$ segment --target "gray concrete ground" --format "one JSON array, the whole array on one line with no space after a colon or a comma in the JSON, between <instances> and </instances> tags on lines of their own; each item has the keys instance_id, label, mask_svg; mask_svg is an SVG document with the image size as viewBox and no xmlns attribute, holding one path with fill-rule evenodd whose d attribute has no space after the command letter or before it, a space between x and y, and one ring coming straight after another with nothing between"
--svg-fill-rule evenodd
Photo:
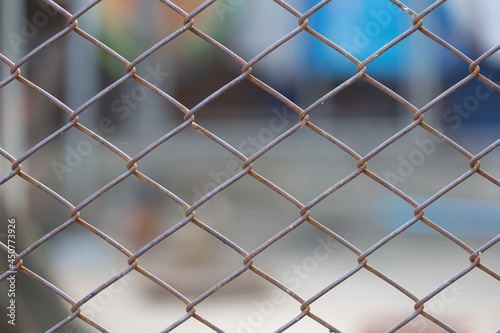
<instances>
[{"instance_id":1,"label":"gray concrete ground","mask_svg":"<svg viewBox=\"0 0 500 333\"><path fill-rule=\"evenodd\" d=\"M312 209L311 216L363 251L413 217L413 208L386 189L364 175L360 176ZM300 217L298 209L269 189L247 176L197 210L198 218L250 252ZM140 258L140 264L192 300L242 266L242 257L206 233L193 226L187 226ZM420 222L370 255L367 262L421 298L469 265L468 253ZM254 259L255 265L285 284L306 300L356 266L356 256L337 243L328 243L326 236L310 225L303 225ZM308 202L356 169L354 159L304 128L254 163L254 170L284 189L303 203ZM311 305L313 312L344 332L384 332L412 313L414 302L368 271L362 270ZM419 130L391 146L368 163L368 169L389 180L417 201L422 202L468 170L467 160L443 143L435 143L428 134ZM300 313L299 303L279 293L273 293L273 286L249 271L196 307L199 314L228 332L248 333L274 331ZM183 219L183 213L173 204L136 182L100 198L82 216L133 251ZM199 135L182 137L182 142L158 149L155 156L138 167L190 204L232 173L234 158ZM108 293L97 297L85 307L95 319L113 332L132 332L159 331L183 316L185 305L137 273L133 272ZM426 209L426 216L476 249L500 233L498 187L475 175ZM47 246L53 270L53 282L75 298L82 297L107 279L126 267L124 257L87 233L74 227L73 237L59 237ZM497 332L499 328L500 286L497 280L476 268L426 304L426 311L462 332ZM341 124L319 118L316 123L363 155L403 126L349 122ZM248 122L238 130L229 123L201 123L235 147L249 142L248 136L264 136L262 129L269 128L269 122ZM425 319L420 317L400 332L445 332ZM498 244L483 254L481 263L498 272L500 249ZM459 138L472 153L477 153L488 144L487 139L465 135ZM289 332L327 332L319 325L306 317ZM484 160L483 168L498 177L500 156L497 152ZM174 332L210 332L195 320L191 319ZM123 189L135 189L141 194L134 197L123 196ZM126 148L125 134L123 139L115 138Z\"/></svg>"}]
</instances>

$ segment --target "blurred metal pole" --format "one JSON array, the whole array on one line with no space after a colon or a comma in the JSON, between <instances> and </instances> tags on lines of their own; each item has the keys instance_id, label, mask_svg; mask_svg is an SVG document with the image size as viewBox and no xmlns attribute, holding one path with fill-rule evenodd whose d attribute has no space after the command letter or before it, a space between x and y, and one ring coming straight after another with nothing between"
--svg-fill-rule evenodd
<instances>
[{"instance_id":1,"label":"blurred metal pole","mask_svg":"<svg viewBox=\"0 0 500 333\"><path fill-rule=\"evenodd\" d=\"M25 98L22 86L16 82L12 82L0 90L0 145L17 158L27 150L27 133L23 119L23 114L26 110ZM25 16L25 1L17 0L15 1L0 1L0 51L8 58L14 62L21 58L24 53L24 44L20 43L16 45L16 48L9 42L8 33L19 34L22 28L22 22L21 18ZM26 192L26 187L21 186L17 186L16 182L8 182L3 185L4 187L3 193L8 195L3 195L3 202L6 214L20 214L29 207L28 196ZM1 77L6 78L9 74L9 68L1 62ZM22 66L21 72L25 72L27 64ZM24 161L23 166L27 165L30 161Z\"/></svg>"},{"instance_id":2,"label":"blurred metal pole","mask_svg":"<svg viewBox=\"0 0 500 333\"><path fill-rule=\"evenodd\" d=\"M140 22L144 22L140 27L142 30L140 35L149 36L136 42L145 50L147 49L156 43L151 36L155 36L154 32L157 27L154 23L158 20L157 13L157 5L151 1L145 1L139 8ZM137 133L146 133L151 132L157 134L158 137L166 133L164 123L166 119L173 118L169 112L164 112L166 117L162 119L158 119L153 115L156 113L146 112L142 112L138 110L135 112L141 112L142 116L139 118ZM148 96L140 106L139 109L148 110L159 110L162 106L159 98L155 98L155 93L148 90L147 92ZM148 65L154 69L159 62L160 64L158 57L152 56L153 62ZM162 64L169 63L164 57L160 59ZM152 84L157 85L161 83L150 79ZM169 80L170 76L164 79ZM166 70L164 67L162 70Z\"/></svg>"},{"instance_id":3,"label":"blurred metal pole","mask_svg":"<svg viewBox=\"0 0 500 333\"><path fill-rule=\"evenodd\" d=\"M421 108L437 97L442 90L441 86L443 78L439 75L440 71L438 67L438 63L432 55L436 50L432 46L427 39L423 38L410 38L411 46L407 49L409 62L412 66L408 66L408 71L401 71L401 81L406 83L410 98L409 99L416 107ZM438 129L442 128L442 105L436 104L432 109L425 113L425 121L431 125L437 127ZM408 113L402 113L401 121L406 125L408 120Z\"/></svg>"},{"instance_id":4,"label":"blurred metal pole","mask_svg":"<svg viewBox=\"0 0 500 333\"><path fill-rule=\"evenodd\" d=\"M74 110L83 104L101 89L99 82L98 48L91 44L83 38L75 33L71 33L73 34L67 38L65 48L66 60L63 80L65 89L64 94L64 100L66 104ZM97 174L95 174L84 181L79 177L70 176L66 175L62 184L65 193L70 193L78 187L87 192L93 189ZM89 13L78 18L79 24L88 34L95 35L99 30L100 24L99 9L98 6ZM97 129L100 117L99 110L91 107L79 116L85 126L93 130ZM79 142L91 140L81 135L63 135L64 147L69 147L76 149ZM72 13L76 12L89 2L85 0L73 0L68 3L68 10ZM73 175L78 174L83 168L79 170L79 166L76 166L73 171ZM68 150L63 149L64 153Z\"/></svg>"}]
</instances>

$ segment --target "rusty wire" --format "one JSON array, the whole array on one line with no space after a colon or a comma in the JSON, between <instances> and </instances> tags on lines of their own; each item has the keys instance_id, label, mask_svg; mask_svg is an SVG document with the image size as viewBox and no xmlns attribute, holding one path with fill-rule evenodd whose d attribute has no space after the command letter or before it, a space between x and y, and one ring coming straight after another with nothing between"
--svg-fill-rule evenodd
<instances>
[{"instance_id":1,"label":"rusty wire","mask_svg":"<svg viewBox=\"0 0 500 333\"><path fill-rule=\"evenodd\" d=\"M495 185L500 186L499 180L480 167L480 160L500 145L500 138L475 156L425 121L425 113L449 95L472 80L477 79L500 93L500 86L482 74L479 65L500 49L500 43L474 60L422 26L426 17L447 0L439 0L419 14L397 0L389 0L409 16L410 28L364 60L358 59L313 29L308 24L308 18L332 0L323 0L305 13L301 13L282 0L273 1L298 19L298 26L248 62L194 26L196 17L217 0L208 0L191 13L187 13L171 1L158 0L184 18L177 30L144 52L133 61L129 61L97 39L79 28L77 19L101 1L94 0L72 15L52 0L42 0L67 19L67 27L38 46L15 63L0 53L0 60L10 68L10 76L0 81L0 89L16 80L38 93L68 115L68 123L17 158L0 147L0 154L11 163L12 171L0 180L1 185L18 176L43 191L69 210L68 220L21 252L16 254L15 267L0 274L0 282L15 272L21 272L48 288L69 304L72 314L47 331L52 333L77 318L103 332L109 331L86 316L81 306L124 276L134 270L172 294L186 305L186 314L173 323L167 323L163 332L170 332L192 317L216 332L224 332L196 311L196 306L246 271L250 270L297 301L297 312L275 332L283 332L306 316L314 320L332 332L341 332L332 324L311 312L311 305L331 290L364 268L395 288L414 302L414 312L387 332L395 332L417 317L423 316L449 332L455 332L454 329L425 310L425 304L448 286L476 268L500 281L500 275L480 262L481 255L500 240L500 234L476 250L426 217L424 210L449 191L476 173ZM167 101L184 114L184 119L178 126L133 157L127 155L111 143L78 122L78 116L101 98L131 78ZM241 65L241 74L189 110L175 99L136 73L136 66L159 49L181 35L191 33L209 43ZM21 164L37 151L73 127L99 143L124 160L125 172L76 206L22 170ZM76 109L72 109L40 87L22 76L22 66L41 51L68 34L77 34L124 64L124 75ZM83 219L80 211L107 191L131 176L137 177L174 201L185 210L185 218L138 251L133 253ZM281 101L299 114L299 121L293 126L253 155L248 157L195 122L196 112L245 79ZM242 162L242 170L193 204L189 204L139 170L141 159L162 144L190 127L227 150ZM279 47L303 31L318 39L346 58L357 66L351 77L305 109L300 107L252 74L252 67ZM79 300L75 300L52 284L23 265L23 259L40 246L73 224L78 224L108 243L125 256L126 268ZM140 256L189 223L207 232L244 258L239 269L193 300L188 298L140 266ZM298 208L297 220L254 250L248 252L194 216L196 209L243 177L253 177ZM362 251L313 218L313 207L363 173L414 207L414 217L366 250ZM310 121L309 116L318 106L358 80L366 81L413 113L413 121L363 157L348 146ZM309 299L305 299L255 265L252 260L273 244L303 223L308 223L335 240L357 256L352 269ZM306 204L302 203L254 170L252 163L303 127L306 127L342 150L353 159L353 172ZM420 109L369 75L370 62L412 34L421 34L448 50L469 66L469 74ZM368 169L368 162L390 145L417 127L424 129L462 154L470 169L421 204ZM369 256L418 221L424 223L470 254L470 262L465 262L463 269L420 299L402 286L368 263ZM8 253L9 249L4 243L0 243L0 248Z\"/></svg>"}]
</instances>

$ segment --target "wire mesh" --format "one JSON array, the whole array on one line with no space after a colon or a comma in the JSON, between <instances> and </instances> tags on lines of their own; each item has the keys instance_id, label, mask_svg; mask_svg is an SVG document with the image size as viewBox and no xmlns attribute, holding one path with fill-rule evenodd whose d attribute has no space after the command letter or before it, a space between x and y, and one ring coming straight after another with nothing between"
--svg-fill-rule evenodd
<instances>
[{"instance_id":1,"label":"wire mesh","mask_svg":"<svg viewBox=\"0 0 500 333\"><path fill-rule=\"evenodd\" d=\"M323 0L302 14L285 1L273 0L283 10L298 20L297 27L248 61L243 58L196 27L196 18L217 0L208 0L188 14L172 1L158 0L184 20L175 31L131 61L79 27L78 20L101 1L94 0L73 14L54 1L43 0L45 4L66 18L67 26L15 62L0 53L0 60L10 68L10 75L0 82L0 88L18 82L39 94L69 116L66 124L17 158L1 147L0 153L11 165L12 171L0 179L0 186L17 177L36 187L69 210L68 220L14 256L13 266L0 275L0 282L15 273L21 273L42 284L67 303L72 313L46 332L55 332L75 320L80 320L102 332L109 332L106 328L88 317L82 307L92 299L131 272L135 271L170 293L185 305L186 314L173 323L166 323L163 332L173 331L190 319L194 319L216 332L224 332L195 308L249 270L271 286L284 292L297 302L297 312L275 332L284 332L307 316L332 332L340 332L334 323L313 313L311 306L326 294L362 270L368 271L414 302L414 311L387 332L397 331L417 318L423 316L448 332L456 332L453 327L426 311L426 304L446 288L474 270L500 281L500 275L481 262L481 255L500 241L500 234L478 248L473 248L426 216L424 211L451 190L475 174L500 187L500 181L481 166L480 161L500 146L500 138L474 155L440 131L424 121L427 111L472 80L478 80L500 93L500 86L481 72L480 65L500 49L500 43L476 59L471 59L446 41L424 27L425 19L447 1L438 0L419 14L398 0L389 0L406 14L411 27L365 59L357 58L310 27L308 19L332 0ZM129 156L110 142L80 123L78 117L111 91L129 80L133 80L171 104L184 115L175 128L152 143L135 156ZM229 57L241 67L241 74L193 107L188 108L136 72L136 67L158 50L183 34L190 34L205 41ZM74 110L22 75L23 66L34 57L60 39L69 34L77 35L123 64L124 73L120 78ZM184 219L136 252L132 252L86 221L82 210L112 188L134 176L174 201L185 213ZM124 172L80 203L74 204L22 170L22 163L42 148L72 128L76 129L123 160ZM302 33L308 33L357 66L352 76L306 108L301 107L251 73L252 68L285 43ZM180 133L193 128L241 161L241 170L191 205L141 171L141 160L157 148ZM196 115L208 104L243 81L247 81L279 100L299 115L298 122L251 156L247 156L218 136L195 122ZM187 225L195 226L225 244L227 251L233 251L242 256L241 267L195 299L190 299L141 266L141 256ZM36 249L76 223L116 249L123 257L124 269L80 299L75 299L24 265L24 260ZM196 217L196 210L244 177L252 177L297 208L297 220L255 249L248 251ZM347 186L363 173L414 208L414 217L365 250L360 249L314 218L314 207L342 187ZM302 224L310 224L357 256L351 270L309 298L305 298L291 290L276 278L254 265L254 259ZM413 114L413 120L367 154L363 156L310 120L309 114L324 103L357 81L365 81L403 106L405 110ZM308 202L301 202L259 173L252 164L302 128L306 128L344 151L346 159L352 159L352 173ZM450 146L463 156L470 169L423 202L419 203L379 175L369 170L369 161L392 144L416 128L420 128ZM468 67L469 74L422 107L417 107L370 75L370 64L377 58L414 34L419 34L452 53ZM464 262L461 270L423 297L419 298L399 283L369 264L369 257L390 241L417 223L423 223L436 231L469 255L469 262ZM9 244L1 242L0 249L9 254Z\"/></svg>"}]
</instances>

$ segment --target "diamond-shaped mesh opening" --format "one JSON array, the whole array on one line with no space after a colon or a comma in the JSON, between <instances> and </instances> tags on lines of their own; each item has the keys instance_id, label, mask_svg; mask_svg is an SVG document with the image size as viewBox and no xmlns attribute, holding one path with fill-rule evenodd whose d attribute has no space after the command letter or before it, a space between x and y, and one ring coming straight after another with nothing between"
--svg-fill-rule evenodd
<instances>
[{"instance_id":1,"label":"diamond-shaped mesh opening","mask_svg":"<svg viewBox=\"0 0 500 333\"><path fill-rule=\"evenodd\" d=\"M349 156L336 146L307 128L302 128L284 141L269 151L257 161L254 164L258 172L305 204L342 179L342 175L346 175L353 171L354 159L348 160ZM263 128L256 135L264 144L267 140L267 134L272 132ZM310 147L314 147L324 152L324 156L312 158L310 154L314 154ZM288 182L291 178L296 180L292 183ZM282 172L286 168L286 172Z\"/></svg>"},{"instance_id":2,"label":"diamond-shaped mesh opening","mask_svg":"<svg viewBox=\"0 0 500 333\"><path fill-rule=\"evenodd\" d=\"M241 20L241 25L236 26L234 33L225 32L226 38L230 43L233 51L247 61L251 59L295 28L297 20L291 15L275 3L262 0L256 0L252 4L246 1L217 1L207 9L213 10L217 13L216 18L211 21L212 25L225 24L232 20ZM270 20L278 20L283 23L272 29L268 29L266 23ZM238 15L245 12L244 16ZM254 37L259 36L259 38Z\"/></svg>"},{"instance_id":3,"label":"diamond-shaped mesh opening","mask_svg":"<svg viewBox=\"0 0 500 333\"><path fill-rule=\"evenodd\" d=\"M413 292L418 296L427 293L441 283L457 272L464 268L469 262L469 254L422 222L420 221L401 234L396 237L369 256L369 263L401 284ZM408 262L414 263L403 270L399 269ZM441 263L437 269L432 263L434 260ZM412 214L406 214L409 216L405 220L401 220L401 225L409 220ZM426 245L425 249L420 246L423 241ZM439 220L432 221L439 224ZM394 229L398 226L390 226Z\"/></svg>"},{"instance_id":4,"label":"diamond-shaped mesh opening","mask_svg":"<svg viewBox=\"0 0 500 333\"><path fill-rule=\"evenodd\" d=\"M355 74L355 66L344 57L336 51L330 48L316 38L305 31L301 31L291 39L287 41L257 63L253 68L253 73L259 78L288 97L290 96L291 101L305 108L327 93L335 86L331 81L335 83L339 83L339 79L346 75L351 76ZM304 65L292 71L288 69L295 67L297 63L301 63L305 57L318 57L318 61L304 63ZM293 52L302 45L307 45L307 52L301 53ZM333 62L335 65L331 67L322 67L325 58ZM319 59L318 51L325 47L323 59ZM336 72L338 68L342 68L341 73ZM297 89L303 85L305 89Z\"/></svg>"},{"instance_id":5,"label":"diamond-shaped mesh opening","mask_svg":"<svg viewBox=\"0 0 500 333\"><path fill-rule=\"evenodd\" d=\"M470 170L468 160L451 146L421 128L417 127L410 132L399 139L372 158L369 163L369 169L380 176L391 184L402 190L406 193L413 193L416 195L432 195L457 178ZM435 179L431 184L422 184L421 180L423 177Z\"/></svg>"},{"instance_id":6,"label":"diamond-shaped mesh opening","mask_svg":"<svg viewBox=\"0 0 500 333\"><path fill-rule=\"evenodd\" d=\"M459 81L469 74L467 68L463 68L463 61L452 53L417 30L398 42L367 64L367 74L415 106L421 108L432 101L438 94ZM444 104L449 98L445 98L443 103L439 103L426 112L427 122L431 119L439 119ZM412 81L405 80L405 75L409 75L421 83L417 88ZM406 108L402 108L398 105L402 112L409 117L412 113ZM374 98L381 99L386 94L374 94ZM463 76L456 75L460 72Z\"/></svg>"},{"instance_id":7,"label":"diamond-shaped mesh opening","mask_svg":"<svg viewBox=\"0 0 500 333\"><path fill-rule=\"evenodd\" d=\"M126 268L126 257L122 255L108 244L103 242L102 239L82 227L83 226L73 224L49 241L42 245L40 249L45 249L44 255L49 256L53 261L49 268L59 271L59 275L51 277L55 284L61 287L63 291L67 293L72 297L77 300L84 297L104 282L108 280ZM72 247L63 253L59 252L58 248ZM68 242L72 242L70 247ZM98 258L94 258L97 254Z\"/></svg>"},{"instance_id":8,"label":"diamond-shaped mesh opening","mask_svg":"<svg viewBox=\"0 0 500 333\"><path fill-rule=\"evenodd\" d=\"M149 50L150 55L137 65L137 74L153 84L158 86L168 94L176 99L182 104L189 108L193 107L230 82L237 78L241 73L241 67L234 59L193 33L186 31L167 43L157 50ZM169 73L169 77L163 78L164 72ZM161 75L160 82L154 82ZM171 84L175 77L175 85ZM227 93L231 93L233 89L229 89ZM186 49L193 49L187 53ZM199 60L202 54L201 63Z\"/></svg>"},{"instance_id":9,"label":"diamond-shaped mesh opening","mask_svg":"<svg viewBox=\"0 0 500 333\"><path fill-rule=\"evenodd\" d=\"M404 119L410 119L408 110L404 109L401 110L400 105L392 98L385 94L381 94L377 88L360 79L333 98L333 110L334 114L341 118L353 118L360 123L364 121L373 121L377 122L380 118L385 119L389 119L389 124L391 118L399 114L403 115ZM368 98L364 99L356 99L352 97L358 94L355 92L361 92ZM388 87L393 88L395 82L387 81L385 83ZM384 108L375 107L380 104L384 105ZM388 121L384 121L381 125L387 124ZM368 118L365 120L362 118Z\"/></svg>"},{"instance_id":10,"label":"diamond-shaped mesh opening","mask_svg":"<svg viewBox=\"0 0 500 333\"><path fill-rule=\"evenodd\" d=\"M74 128L72 128L62 136L59 137L40 150L39 154L51 148L56 149L60 154L55 156L53 161L44 161L43 169L48 173L47 178L50 180L47 185L51 185L60 193L72 201L78 204L114 180L127 171L125 161L94 139ZM76 193L65 187L65 184L77 181L78 177L86 179L85 183L81 185L80 190ZM64 148L55 147L57 143ZM98 169L102 171L98 173L94 172ZM31 166L35 168L38 166Z\"/></svg>"},{"instance_id":11,"label":"diamond-shaped mesh opening","mask_svg":"<svg viewBox=\"0 0 500 333\"><path fill-rule=\"evenodd\" d=\"M241 160L194 129L188 127L168 140L157 148L152 151L139 161L140 171L151 177L160 184L166 186L189 204L196 202L203 196L228 180L228 175L233 176L242 170ZM193 151L199 152L207 159L202 163L198 163L197 156L192 154ZM158 168L159 164L163 167Z\"/></svg>"},{"instance_id":12,"label":"diamond-shaped mesh opening","mask_svg":"<svg viewBox=\"0 0 500 333\"><path fill-rule=\"evenodd\" d=\"M106 96L79 116L79 122L123 151L133 157L154 142L183 123L179 116L183 113L173 106L166 100L134 80L130 80ZM160 68L155 69L148 67L144 79L149 79L152 84L159 85L158 80L164 81L163 75L168 77L169 73L164 71ZM140 133L144 133L139 141L131 142L126 138ZM149 73L160 74L156 79Z\"/></svg>"},{"instance_id":13,"label":"diamond-shaped mesh opening","mask_svg":"<svg viewBox=\"0 0 500 333\"><path fill-rule=\"evenodd\" d=\"M284 198L276 201L276 193L253 178L247 176L220 193L197 210L197 216L215 228L225 230L225 235L235 242L247 251L253 250L287 227L299 218L298 209ZM206 185L208 190L212 188L215 180L227 178L229 174L227 169L209 173L214 180ZM192 189L197 192L195 198L199 199L202 194L208 194L205 190L200 193L201 187Z\"/></svg>"},{"instance_id":14,"label":"diamond-shaped mesh opening","mask_svg":"<svg viewBox=\"0 0 500 333\"><path fill-rule=\"evenodd\" d=\"M110 54L86 40L81 36L71 31L50 44L50 48L46 48L30 57L26 64L30 70L26 73L22 75L71 108L75 110L94 96L117 80L125 74L124 66ZM104 68L108 64L112 64L116 66L121 66L121 70L111 75L100 75L100 69ZM83 76L81 82L76 82L69 81L64 75L72 75L77 76ZM64 58L64 50L71 48L71 56L76 57L77 62L70 58ZM72 66L66 66L67 71L61 71L67 63ZM33 68L42 68L33 73ZM96 84L89 84L97 79ZM84 87L80 86L86 82ZM74 68L75 64L79 66Z\"/></svg>"},{"instance_id":15,"label":"diamond-shaped mesh opening","mask_svg":"<svg viewBox=\"0 0 500 333\"><path fill-rule=\"evenodd\" d=\"M386 322L383 331L381 328L380 332L387 331L401 320L413 312L412 301L406 296L393 287L366 270L362 269L356 273L346 281L337 286L331 291L324 295L311 305L311 309L323 318L328 318L328 322L341 331L355 331L362 328L362 321L357 321L353 319L357 316L357 311L363 311L363 307L371 308L371 313L385 313L390 312L399 314L391 321ZM350 292L351 288L355 288L358 292L354 293ZM384 295L383 299L379 297L382 293ZM325 283L324 288L329 284Z\"/></svg>"},{"instance_id":16,"label":"diamond-shaped mesh opening","mask_svg":"<svg viewBox=\"0 0 500 333\"><path fill-rule=\"evenodd\" d=\"M482 141L484 148L489 140L496 140L493 133L497 132L499 120L498 112L495 112L495 107L500 99L500 95L492 88L477 80L472 80L444 101L442 114L440 118L442 127L448 136L462 144L469 145ZM485 76L490 79L494 78L487 69ZM477 128L484 128L478 133Z\"/></svg>"},{"instance_id":17,"label":"diamond-shaped mesh opening","mask_svg":"<svg viewBox=\"0 0 500 333\"><path fill-rule=\"evenodd\" d=\"M427 216L432 220L439 224L447 230L459 237L482 238L488 239L500 234L500 227L496 222L496 217L500 212L500 207L498 207L497 201L476 200L473 198L458 198L451 195L447 195L431 205L427 211ZM472 224L476 228L470 228ZM473 241L473 244L477 242Z\"/></svg>"},{"instance_id":18,"label":"diamond-shaped mesh opening","mask_svg":"<svg viewBox=\"0 0 500 333\"><path fill-rule=\"evenodd\" d=\"M387 195L394 197L394 200L404 202L386 189L365 175L361 174L328 196L311 209L311 216L334 232L343 237L361 250L368 248L382 238L387 232L382 230L377 222L377 208L383 211L384 216L394 209L393 204L385 205L381 207L378 203L378 198ZM355 214L349 214L342 208L350 205L354 199L362 209L357 210ZM406 205L409 215L414 210L410 205ZM401 221L400 225L406 223L410 218ZM356 170L354 167L350 170L353 175ZM361 234L357 231L360 229L366 230ZM346 178L350 175L346 172L345 176Z\"/></svg>"},{"instance_id":19,"label":"diamond-shaped mesh opening","mask_svg":"<svg viewBox=\"0 0 500 333\"><path fill-rule=\"evenodd\" d=\"M115 1L101 1L82 17L90 16L91 19L83 22L81 26L82 30L89 32L94 32L97 38L129 60L132 60L164 38L172 34L182 26L182 17L177 13L164 4L159 1L153 0L146 0L139 3L133 1L129 1L117 7ZM142 29L139 24L144 26L148 25L148 29ZM106 20L98 21L100 17L106 17ZM134 40L134 43L127 42L128 38ZM151 27L160 27L152 31ZM95 23L96 19L99 23L98 27ZM137 16L142 19L136 20ZM90 20L94 17L94 21Z\"/></svg>"},{"instance_id":20,"label":"diamond-shaped mesh opening","mask_svg":"<svg viewBox=\"0 0 500 333\"><path fill-rule=\"evenodd\" d=\"M328 276L332 279L339 278L352 268L353 263L357 257L343 245L329 236L319 231L308 223L306 222L291 233L278 241L267 250L258 255L254 260L257 266L273 276L291 290L305 298L311 297L318 292L318 286L322 286L325 281L324 277ZM284 251L293 254L287 258L282 259ZM288 250L293 246L293 251Z\"/></svg>"},{"instance_id":21,"label":"diamond-shaped mesh opening","mask_svg":"<svg viewBox=\"0 0 500 333\"><path fill-rule=\"evenodd\" d=\"M410 27L410 22L405 23L405 17L398 12L390 2L377 0L362 4L367 7L362 12L353 7L342 3L331 3L321 8L317 13L311 17L312 27L322 34L333 41L360 60L364 60L374 52L402 33ZM325 20L325 17L333 17L332 22Z\"/></svg>"},{"instance_id":22,"label":"diamond-shaped mesh opening","mask_svg":"<svg viewBox=\"0 0 500 333\"><path fill-rule=\"evenodd\" d=\"M189 297L196 298L241 267L242 258L221 243L213 236L196 226L189 224L165 239L146 253L141 259L145 268L149 270L158 277ZM196 235L195 239L190 235ZM158 266L158 262L163 263Z\"/></svg>"},{"instance_id":23,"label":"diamond-shaped mesh opening","mask_svg":"<svg viewBox=\"0 0 500 333\"><path fill-rule=\"evenodd\" d=\"M137 251L148 243L159 234L172 227L184 218L184 209L165 194L170 189L164 184L158 189L149 186L139 178L132 176L115 187L115 195L105 196L92 203L92 209L85 212L84 218L92 221L95 226L132 251Z\"/></svg>"},{"instance_id":24,"label":"diamond-shaped mesh opening","mask_svg":"<svg viewBox=\"0 0 500 333\"><path fill-rule=\"evenodd\" d=\"M82 312L100 323L110 331L140 330L141 327L149 330L160 331L165 328L168 324L182 317L185 313L184 304L168 292L157 285L153 284L142 275L133 271L114 283L111 287L104 290L89 301L82 308ZM144 311L147 304L133 297L135 293L154 294L151 298L151 302L155 305L155 311ZM124 316L120 322L111 319L120 313Z\"/></svg>"},{"instance_id":25,"label":"diamond-shaped mesh opening","mask_svg":"<svg viewBox=\"0 0 500 333\"><path fill-rule=\"evenodd\" d=\"M283 114L285 106L279 101L257 86L246 80L239 83L202 108L196 114L196 123L215 133L221 138L236 148L251 135L257 134L261 128L271 126L267 123L252 123L252 121L261 121L266 118L270 121L271 117L278 117L281 122L289 123L277 114ZM237 72L233 72L231 68L233 64L218 60L210 72L205 72L203 77L192 77L177 87L179 91L179 100L187 101L192 105L198 100L202 100L208 96L203 95L195 96L193 91L181 89L185 86L189 86L196 90L196 94L207 93L216 91L220 85L233 80ZM243 118L249 125L235 133L231 127L216 121L220 117L224 117L227 121L236 120L236 124ZM295 120L299 118L295 111L288 109L285 115L296 114ZM277 123L276 132L280 134L277 129L282 127ZM286 97L290 97L288 92L284 92Z\"/></svg>"},{"instance_id":26,"label":"diamond-shaped mesh opening","mask_svg":"<svg viewBox=\"0 0 500 333\"><path fill-rule=\"evenodd\" d=\"M34 146L56 131L67 123L67 114L44 97L15 80L2 89L7 94L17 94L19 91L25 98L20 105L10 105L6 108L11 114L15 113L34 120L24 128L11 134L11 137L2 137L2 146L8 153L17 158L23 154L30 148ZM0 118L5 125L9 119L7 116ZM17 142L13 140L18 137L22 137L22 142Z\"/></svg>"}]
</instances>

